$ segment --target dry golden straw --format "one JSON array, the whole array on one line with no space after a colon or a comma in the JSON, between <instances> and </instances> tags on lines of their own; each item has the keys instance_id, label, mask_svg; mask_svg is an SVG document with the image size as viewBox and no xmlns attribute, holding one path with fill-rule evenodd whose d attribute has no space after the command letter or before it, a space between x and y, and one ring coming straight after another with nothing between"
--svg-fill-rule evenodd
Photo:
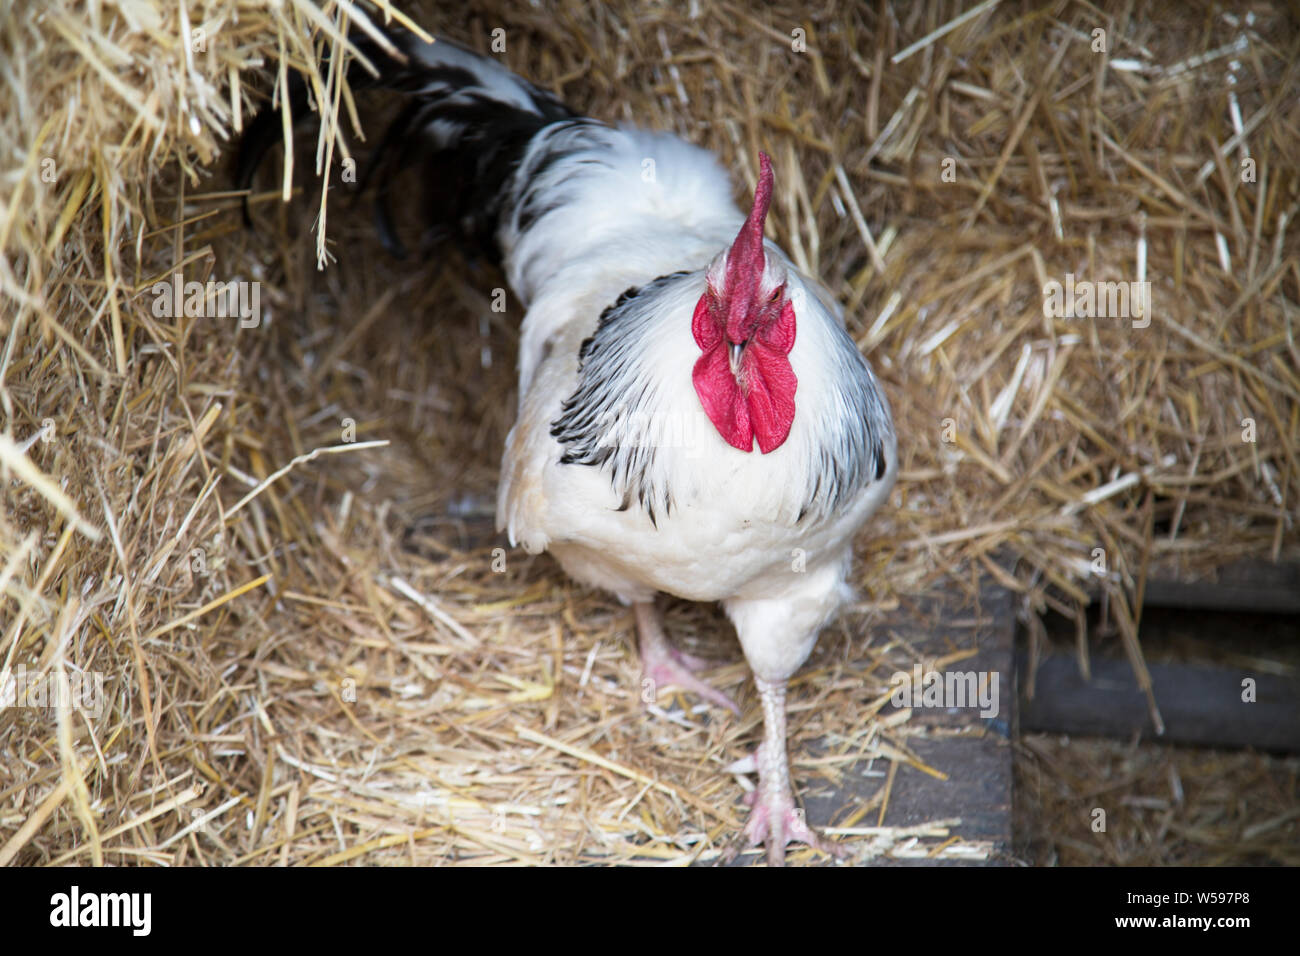
<instances>
[{"instance_id":1,"label":"dry golden straw","mask_svg":"<svg viewBox=\"0 0 1300 956\"><path fill-rule=\"evenodd\" d=\"M57 683L102 674L103 713L0 708L0 864L626 863L679 865L716 859L744 814L741 780L723 769L753 750L760 720L731 628L717 610L671 602L667 626L680 645L719 660L711 680L741 697L743 720L667 701L648 714L639 702L629 614L608 596L575 587L552 561L509 550L491 529L499 455L513 415L518 308L495 314L487 297L504 279L448 249L398 263L376 243L368 207L340 180L341 161L368 155L394 99L353 90L324 60L346 48L345 33L396 12L344 0L189 0L173 3L17 2L0 10L0 701L22 669ZM1252 3L1249 17L1208 3L1006 3L657 4L404 3L408 20L487 52L494 28L505 29L505 63L594 117L674 130L716 151L734 172L737 197L753 187L759 148L778 159L770 232L847 307L851 334L869 350L897 417L903 476L861 543L854 578L863 598L828 632L790 695L793 772L804 796L840 786L870 758L869 797L848 797L831 822L856 856L987 858L993 848L954 840L954 821L888 828L909 774L962 775L915 759L908 742L924 730L880 707L891 674L919 662L880 622L883 608L911 614L936 587L973 596L981 573L1014 590L1038 652L1037 614L1050 607L1077 618L1097 598L1140 675L1140 590L1151 575L1203 576L1230 560L1295 557L1300 489L1299 30L1284 3ZM1253 817L1216 817L1239 767L1207 761L1166 822L1193 862L1298 861L1284 793ZM301 128L294 151L268 161L250 198L256 230L244 230L228 167L235 138L260 108L288 112L282 86L300 73L328 115ZM186 281L260 282L261 322L161 312L151 286L179 271ZM1044 314L1045 284L1151 281L1148 325L1128 316ZM1043 798L1071 820L1090 790L1088 774L1059 766ZM1080 860L1117 862L1102 850L1077 849Z\"/></svg>"}]
</instances>

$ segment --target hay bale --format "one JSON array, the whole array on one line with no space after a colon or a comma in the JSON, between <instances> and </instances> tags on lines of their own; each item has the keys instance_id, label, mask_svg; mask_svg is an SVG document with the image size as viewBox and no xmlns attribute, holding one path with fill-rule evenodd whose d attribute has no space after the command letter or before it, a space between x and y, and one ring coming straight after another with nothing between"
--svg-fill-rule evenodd
<instances>
[{"instance_id":1,"label":"hay bale","mask_svg":"<svg viewBox=\"0 0 1300 956\"><path fill-rule=\"evenodd\" d=\"M495 550L489 523L499 455L511 417L517 312L492 313L485 294L500 278L465 283L465 264L449 250L419 267L386 258L358 204L323 192L359 144L354 99L321 64L341 44L351 4L199 2L103 7L58 0L3 13L0 196L0 402L4 508L0 514L0 700L23 678L45 688L104 680L103 710L8 708L0 712L0 862L226 863L686 861L711 858L740 821L738 782L718 772L755 742L759 718L718 722L688 711L645 719L635 698L628 615L606 596L578 589L548 559ZM1203 6L1059 4L1027 13L986 3L961 18L945 5L680 9L557 1L536 7L488 1L471 14L429 3L412 18L482 50L504 29L506 63L595 116L674 129L715 151L752 186L757 148L775 157L784 185L769 220L775 237L845 300L855 338L872 353L898 418L904 467L895 500L863 541L857 578L878 605L987 569L1023 595L1026 616L1048 605L1073 613L1104 587L1136 667L1142 582L1157 565L1196 575L1236 557L1294 554L1300 385L1296 340L1297 30L1284 5L1257 4L1250 19ZM898 761L906 748L874 715L905 650L876 639L869 668L850 670L873 618L865 603L828 634L798 682L791 746L802 787L821 785L862 753ZM245 232L223 163L244 121L293 70L308 76L330 119L253 196L258 231ZM1044 284L1070 274L1089 282L1151 280L1151 323L1044 316ZM155 283L180 271L186 281L258 281L260 323L159 313ZM727 627L711 609L673 604L674 635L725 662L713 679L736 690L747 673ZM810 740L829 740L831 758L800 766Z\"/></svg>"}]
</instances>

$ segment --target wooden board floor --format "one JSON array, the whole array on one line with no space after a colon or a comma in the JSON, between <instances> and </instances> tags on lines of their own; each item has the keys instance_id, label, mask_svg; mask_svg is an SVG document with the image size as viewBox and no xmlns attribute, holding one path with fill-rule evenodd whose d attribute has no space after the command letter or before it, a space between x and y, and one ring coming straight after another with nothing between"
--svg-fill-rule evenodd
<instances>
[{"instance_id":1,"label":"wooden board floor","mask_svg":"<svg viewBox=\"0 0 1300 956\"><path fill-rule=\"evenodd\" d=\"M1009 593L989 584L975 603L946 592L920 604L905 602L873 624L873 643L887 637L907 641L924 661L976 647L979 653L946 669L999 674L999 712L996 718L981 719L978 708L914 709L911 719L898 729L905 745L921 760L948 777L943 781L904 764L899 766L882 822L876 809L870 810L854 827L912 828L948 820L949 837L923 836L909 846L907 837L896 841L893 850L860 859L862 866L917 866L1007 865L1012 831L1012 751L1010 737L1016 698L1013 652L1015 619ZM843 786L833 789L796 778L796 786L811 824L823 829L871 799L885 784L888 761L862 761L845 769ZM926 856L953 836L960 838L958 849L950 849L944 859ZM760 855L755 851L741 855L736 863L753 863ZM964 850L980 854L969 859L954 855Z\"/></svg>"}]
</instances>

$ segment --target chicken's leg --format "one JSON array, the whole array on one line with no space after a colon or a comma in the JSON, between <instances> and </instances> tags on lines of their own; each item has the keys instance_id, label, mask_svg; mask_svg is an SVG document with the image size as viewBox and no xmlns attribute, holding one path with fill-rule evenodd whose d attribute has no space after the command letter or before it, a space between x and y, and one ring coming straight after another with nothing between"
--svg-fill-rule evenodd
<instances>
[{"instance_id":1,"label":"chicken's leg","mask_svg":"<svg viewBox=\"0 0 1300 956\"><path fill-rule=\"evenodd\" d=\"M844 856L847 851L823 837L807 824L802 810L795 805L790 778L786 745L786 682L768 682L755 676L764 714L764 739L755 756L759 780L753 799L751 814L744 831L753 847L766 842L768 865L783 865L787 842L799 841L838 857Z\"/></svg>"},{"instance_id":2,"label":"chicken's leg","mask_svg":"<svg viewBox=\"0 0 1300 956\"><path fill-rule=\"evenodd\" d=\"M705 666L705 662L672 648L663 632L658 611L653 602L639 602L634 605L639 638L643 687L648 687L655 697L660 686L674 685L693 692L710 702L726 708L739 715L739 708L730 697L696 677L692 671Z\"/></svg>"}]
</instances>

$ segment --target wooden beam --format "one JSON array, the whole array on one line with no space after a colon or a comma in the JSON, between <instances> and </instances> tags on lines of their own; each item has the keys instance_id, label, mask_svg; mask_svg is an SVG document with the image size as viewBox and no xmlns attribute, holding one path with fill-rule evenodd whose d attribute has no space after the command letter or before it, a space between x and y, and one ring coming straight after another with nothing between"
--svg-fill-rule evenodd
<instances>
[{"instance_id":1,"label":"wooden beam","mask_svg":"<svg viewBox=\"0 0 1300 956\"><path fill-rule=\"evenodd\" d=\"M1157 578L1147 582L1144 601L1147 606L1192 609L1212 609L1272 613L1300 614L1300 564L1289 563L1273 564L1260 561L1237 562L1222 568L1214 580L1192 582Z\"/></svg>"},{"instance_id":2,"label":"wooden beam","mask_svg":"<svg viewBox=\"0 0 1300 956\"><path fill-rule=\"evenodd\" d=\"M1165 742L1252 748L1273 751L1300 752L1300 680L1268 674L1242 667L1204 668L1173 664L1149 664L1155 697L1166 724L1166 733L1157 737L1151 724L1145 699L1138 689L1130 664L1124 659L1092 658L1092 682L1084 682L1073 656L1053 655L1041 660L1032 701L1022 685L1019 696L1021 730L1131 738L1135 735ZM1024 652L1017 657L1019 675L1028 674ZM1253 681L1254 701L1245 700L1247 679Z\"/></svg>"}]
</instances>

